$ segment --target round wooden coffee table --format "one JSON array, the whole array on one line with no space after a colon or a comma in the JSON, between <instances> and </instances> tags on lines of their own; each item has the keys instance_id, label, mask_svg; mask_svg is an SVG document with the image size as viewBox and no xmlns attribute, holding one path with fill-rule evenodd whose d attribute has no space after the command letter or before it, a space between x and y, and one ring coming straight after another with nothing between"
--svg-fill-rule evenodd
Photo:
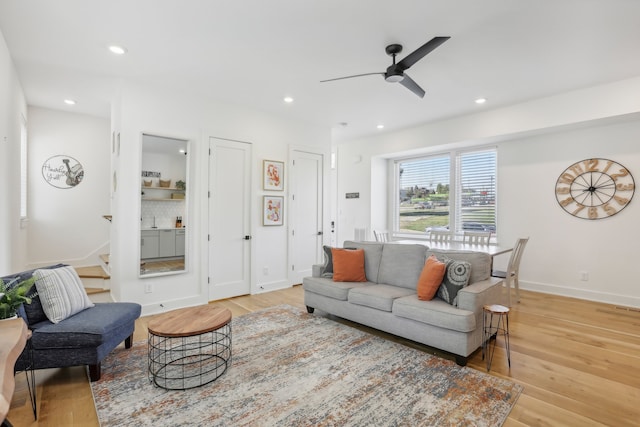
<instances>
[{"instance_id":1,"label":"round wooden coffee table","mask_svg":"<svg viewBox=\"0 0 640 427\"><path fill-rule=\"evenodd\" d=\"M148 377L156 386L171 390L183 390L201 386L213 382L225 372L231 362L231 313L228 309L213 305L205 305L171 311L158 316L148 323Z\"/></svg>"}]
</instances>

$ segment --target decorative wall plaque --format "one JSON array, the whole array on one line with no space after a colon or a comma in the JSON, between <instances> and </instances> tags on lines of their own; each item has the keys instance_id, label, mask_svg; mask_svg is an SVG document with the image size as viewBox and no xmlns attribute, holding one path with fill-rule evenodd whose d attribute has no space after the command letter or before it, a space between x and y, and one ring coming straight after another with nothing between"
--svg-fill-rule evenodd
<instances>
[{"instance_id":1,"label":"decorative wall plaque","mask_svg":"<svg viewBox=\"0 0 640 427\"><path fill-rule=\"evenodd\" d=\"M42 168L42 175L46 182L57 188L64 189L73 188L82 182L84 175L84 171L81 163L72 157L64 155L57 155L51 157L44 162Z\"/></svg>"}]
</instances>

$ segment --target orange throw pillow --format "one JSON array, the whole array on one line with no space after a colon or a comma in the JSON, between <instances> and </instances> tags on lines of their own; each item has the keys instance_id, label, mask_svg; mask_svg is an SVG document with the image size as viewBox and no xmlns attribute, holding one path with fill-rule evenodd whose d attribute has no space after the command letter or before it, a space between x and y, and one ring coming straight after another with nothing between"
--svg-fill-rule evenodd
<instances>
[{"instance_id":1,"label":"orange throw pillow","mask_svg":"<svg viewBox=\"0 0 640 427\"><path fill-rule=\"evenodd\" d=\"M446 264L440 261L432 254L426 261L418 281L417 288L418 300L432 300L441 284L446 270Z\"/></svg>"},{"instance_id":2,"label":"orange throw pillow","mask_svg":"<svg viewBox=\"0 0 640 427\"><path fill-rule=\"evenodd\" d=\"M367 282L364 266L364 249L351 249L331 248L333 261L333 281L340 282Z\"/></svg>"}]
</instances>

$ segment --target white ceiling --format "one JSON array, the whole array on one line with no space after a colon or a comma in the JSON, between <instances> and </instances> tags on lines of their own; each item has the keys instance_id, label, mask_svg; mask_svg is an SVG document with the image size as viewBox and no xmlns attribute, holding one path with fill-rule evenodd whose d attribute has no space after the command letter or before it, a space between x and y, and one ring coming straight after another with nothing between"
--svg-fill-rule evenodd
<instances>
[{"instance_id":1,"label":"white ceiling","mask_svg":"<svg viewBox=\"0 0 640 427\"><path fill-rule=\"evenodd\" d=\"M1 0L0 5L0 29L9 48L29 104L109 117L109 101L120 78L188 92L217 101L230 102L333 128L335 140L339 141L520 102L557 93L640 75L640 1L636 0L353 0L108 0ZM406 72L428 92L422 100L397 83L386 83L381 76L370 76L319 84L319 80L384 70L392 62L383 49L392 42L404 45L400 59L436 35L452 37ZM117 58L105 48L114 42L125 46L129 53ZM70 107L61 102L66 98L76 99L77 105ZM489 100L483 107L473 103L480 96ZM296 100L290 105L281 101L286 94ZM375 127L382 122L386 128L381 131Z\"/></svg>"}]
</instances>

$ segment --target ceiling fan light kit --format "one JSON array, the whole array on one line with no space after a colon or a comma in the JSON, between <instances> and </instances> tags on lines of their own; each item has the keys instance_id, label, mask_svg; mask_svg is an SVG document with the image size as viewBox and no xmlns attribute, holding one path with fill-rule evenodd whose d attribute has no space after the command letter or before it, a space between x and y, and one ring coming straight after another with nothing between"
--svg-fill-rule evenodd
<instances>
[{"instance_id":1,"label":"ceiling fan light kit","mask_svg":"<svg viewBox=\"0 0 640 427\"><path fill-rule=\"evenodd\" d=\"M435 37L408 55L396 64L396 55L402 51L403 47L399 44L394 44L388 45L385 49L386 53L392 57L392 64L387 68L385 72L369 73L355 75L325 80L320 82L326 82L370 75L382 75L387 82L395 83L399 83L421 98L425 96L425 91L412 79L404 73L408 69L425 56L450 38L451 37Z\"/></svg>"}]
</instances>

